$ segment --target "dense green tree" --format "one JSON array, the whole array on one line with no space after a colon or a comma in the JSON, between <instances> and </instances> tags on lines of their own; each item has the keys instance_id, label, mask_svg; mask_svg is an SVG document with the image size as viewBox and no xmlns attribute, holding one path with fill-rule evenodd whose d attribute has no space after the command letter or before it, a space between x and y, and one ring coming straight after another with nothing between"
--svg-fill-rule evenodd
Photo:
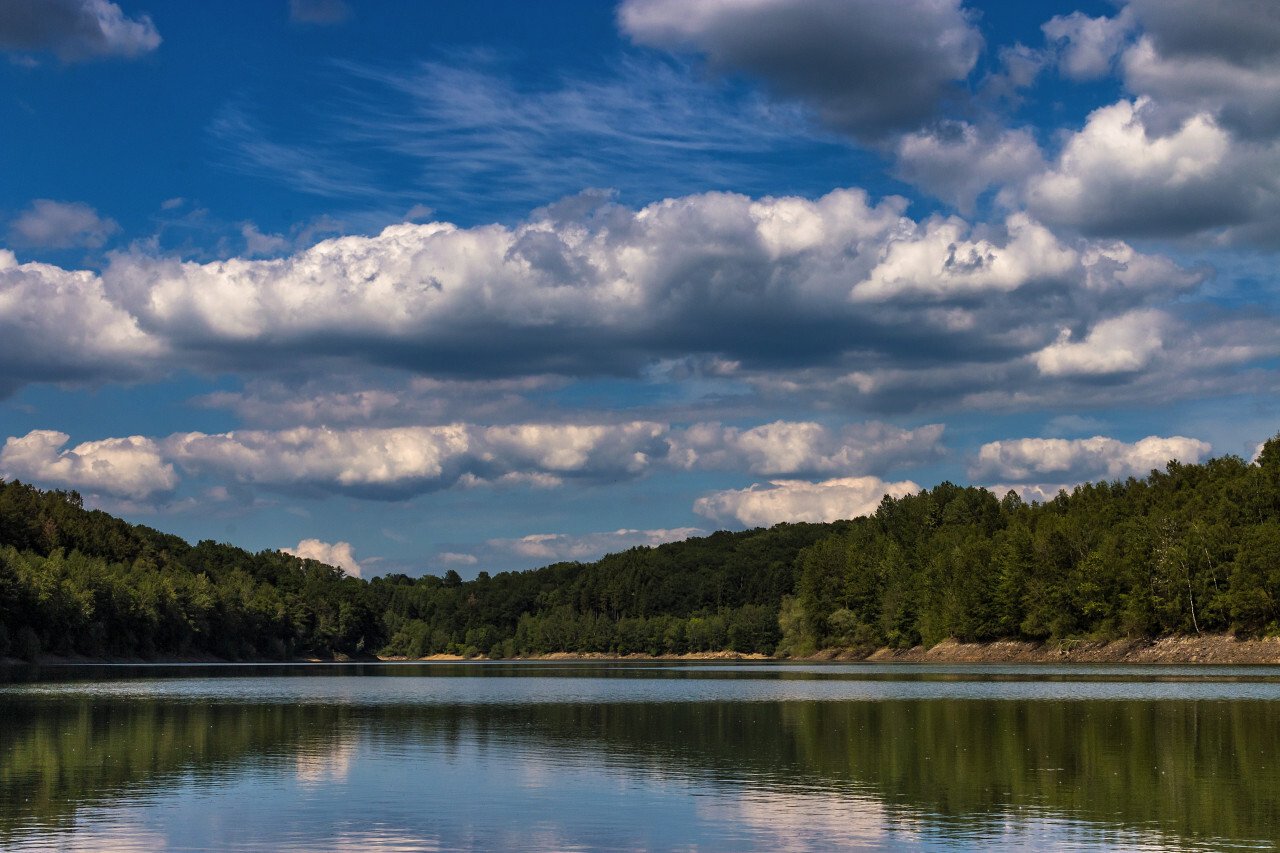
<instances>
[{"instance_id":1,"label":"dense green tree","mask_svg":"<svg viewBox=\"0 0 1280 853\"><path fill-rule=\"evenodd\" d=\"M1026 504L1011 492L999 500L985 491L946 483L915 495L884 499L874 516L849 522L849 527L801 552L797 597L784 611L784 648L863 643L868 638L896 646L946 639L975 640L1009 637L1033 639L1104 638L1230 631L1252 634L1280 632L1280 439L1272 438L1253 465L1231 455L1193 466L1174 461L1142 480L1082 485L1043 504Z\"/></svg>"},{"instance_id":2,"label":"dense green tree","mask_svg":"<svg viewBox=\"0 0 1280 853\"><path fill-rule=\"evenodd\" d=\"M1280 633L1280 438L1267 442L1254 464L1230 455L1193 466L1174 462L1142 479L1082 485L1041 504L948 483L901 498L885 497L872 516L829 524L784 524L620 552L591 563L564 562L525 572L480 573L470 582L450 570L443 577L392 575L367 581L346 576L337 568L275 551L253 552L206 540L195 544L85 508L76 492L43 491L17 481L0 482L0 655L31 657L46 653L135 657L209 655L230 659L387 654L415 657L441 653L505 656L558 652L648 654L718 651L806 654L826 646L907 646L944 640L1103 638L1230 631L1246 634Z\"/></svg>"}]
</instances>

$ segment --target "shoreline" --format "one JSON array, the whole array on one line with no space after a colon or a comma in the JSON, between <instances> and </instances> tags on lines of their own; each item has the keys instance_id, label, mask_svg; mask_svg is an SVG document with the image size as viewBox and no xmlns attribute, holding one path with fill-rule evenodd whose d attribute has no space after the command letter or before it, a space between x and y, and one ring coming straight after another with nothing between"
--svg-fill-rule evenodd
<instances>
[{"instance_id":1,"label":"shoreline","mask_svg":"<svg viewBox=\"0 0 1280 853\"><path fill-rule=\"evenodd\" d=\"M1231 635L1201 635L1095 641L1076 640L1052 642L1001 640L982 643L963 643L949 639L927 649L921 646L905 649L826 649L804 658L808 660L855 661L895 663L1033 663L1053 664L1074 663L1172 664L1280 664L1280 637L1241 640Z\"/></svg>"},{"instance_id":2,"label":"shoreline","mask_svg":"<svg viewBox=\"0 0 1280 853\"><path fill-rule=\"evenodd\" d=\"M644 660L841 662L958 664L973 663L1008 663L1055 664L1072 663L1258 665L1280 664L1280 637L1245 639L1216 634L1210 635L1092 641L1076 640L1054 642L1013 640L967 643L949 639L929 648L918 646L906 649L855 647L821 649L809 655L796 657L774 657L757 653L747 654L729 651L652 655L641 653L618 655L602 653L558 653L496 660L631 661ZM442 661L465 662L467 658L454 655L434 655L412 661ZM411 661L407 658L385 658L381 660ZM482 657L469 660L489 660Z\"/></svg>"},{"instance_id":3,"label":"shoreline","mask_svg":"<svg viewBox=\"0 0 1280 853\"><path fill-rule=\"evenodd\" d=\"M356 659L307 657L284 660L231 661L209 656L160 656L155 659L43 655L33 662L10 657L0 657L0 666L183 664L288 664L335 663L517 661L761 661L960 664L971 663L1018 663L1041 664L1088 663L1146 664L1214 664L1219 665L1280 664L1280 637L1241 640L1229 634L1093 641L1074 640L1054 642L1005 640L977 643L963 643L949 639L927 649L921 646L906 649L878 648L826 648L801 657L781 657L726 651L660 655L556 652L551 654L495 659L439 654L418 658L370 656Z\"/></svg>"},{"instance_id":4,"label":"shoreline","mask_svg":"<svg viewBox=\"0 0 1280 853\"><path fill-rule=\"evenodd\" d=\"M379 658L379 660L391 662L452 662L485 661L501 662L506 661L661 661L668 660L711 661L775 661L788 659L757 653L742 653L730 651L717 651L676 654L661 654L656 656L641 652L622 655L607 653L554 652L542 655L519 655L509 658L488 658L483 655L471 658L447 654L438 654L420 658L410 658L399 656Z\"/></svg>"}]
</instances>

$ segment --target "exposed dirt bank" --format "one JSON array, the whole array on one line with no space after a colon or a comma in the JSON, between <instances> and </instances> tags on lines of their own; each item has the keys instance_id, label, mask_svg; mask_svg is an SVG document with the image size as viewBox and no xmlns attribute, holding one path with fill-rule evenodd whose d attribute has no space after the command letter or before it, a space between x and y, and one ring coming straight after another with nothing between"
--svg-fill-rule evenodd
<instances>
[{"instance_id":1,"label":"exposed dirt bank","mask_svg":"<svg viewBox=\"0 0 1280 853\"><path fill-rule=\"evenodd\" d=\"M681 654L677 655L665 654L654 657L646 653L636 653L625 655L620 655L601 653L574 653L560 652L543 655L519 656L504 660L577 661L601 661L624 660L650 661L657 660L774 660L769 656L755 653L747 654L730 651L718 651ZM388 661L449 661L488 660L484 657L466 658L461 656L445 654L438 654L421 658L408 658L400 656L381 658Z\"/></svg>"},{"instance_id":2,"label":"exposed dirt bank","mask_svg":"<svg viewBox=\"0 0 1280 853\"><path fill-rule=\"evenodd\" d=\"M950 639L928 649L918 646L909 649L869 648L825 649L800 660L817 661L842 661L948 663L1123 663L1144 664L1280 664L1280 637L1241 640L1227 634L1153 639L1130 639L1107 642L1072 641L1049 643L1006 640L987 643L961 643ZM721 651L656 656L640 653L620 656L600 653L562 653L514 658L520 660L568 661L613 660L678 660L695 661L772 660L766 655ZM214 657L159 658L147 661L141 659L41 656L39 664L229 663ZM467 658L455 655L439 654L417 659L366 657L348 662L407 661L459 662L486 658ZM12 658L0 658L0 664L20 665L28 662ZM312 657L287 662L336 662Z\"/></svg>"},{"instance_id":3,"label":"exposed dirt bank","mask_svg":"<svg viewBox=\"0 0 1280 853\"><path fill-rule=\"evenodd\" d=\"M277 663L357 663L386 661L391 662L459 662L489 660L482 656L470 657L448 654L436 654L420 658L409 658L402 656L349 658L341 655L333 658L301 657L285 661L270 660L254 661L229 661L211 656L136 658L42 655L35 661L35 665L170 664L192 664ZM645 653L618 655L595 653L555 653L537 656L519 656L510 660L578 661L599 660L770 660L774 658L760 654L745 654L729 651L720 651L674 655L651 656ZM33 662L10 657L0 657L0 665L25 666Z\"/></svg>"},{"instance_id":4,"label":"exposed dirt bank","mask_svg":"<svg viewBox=\"0 0 1280 853\"><path fill-rule=\"evenodd\" d=\"M747 654L730 651L717 651L680 654L681 655L668 654L653 656L643 653L635 653L623 656L592 653L583 654L575 653L556 653L536 658L546 660L771 660L771 656L755 653Z\"/></svg>"},{"instance_id":5,"label":"exposed dirt bank","mask_svg":"<svg viewBox=\"0 0 1280 853\"><path fill-rule=\"evenodd\" d=\"M927 649L921 646L908 649L870 648L825 649L799 660L816 661L843 661L949 663L1047 663L1256 664L1280 664L1280 637L1244 641L1229 635L1203 635L1188 637L1169 637L1158 639L1131 639L1108 642L1071 641L1051 643L1006 640L987 643L965 643L949 640ZM622 656L597 653L563 653L515 658L519 660L771 660L765 655L723 651L652 657L644 652ZM467 659L452 655L433 655L423 661L462 661Z\"/></svg>"},{"instance_id":6,"label":"exposed dirt bank","mask_svg":"<svg viewBox=\"0 0 1280 853\"><path fill-rule=\"evenodd\" d=\"M950 639L929 649L919 646L908 649L824 649L807 659L813 660L861 660L879 662L974 663L1141 663L1164 664L1280 664L1280 638L1242 640L1229 635L1202 635L1153 639L1130 639L1107 642L1070 641L1055 643L1000 641L985 643L961 643Z\"/></svg>"}]
</instances>

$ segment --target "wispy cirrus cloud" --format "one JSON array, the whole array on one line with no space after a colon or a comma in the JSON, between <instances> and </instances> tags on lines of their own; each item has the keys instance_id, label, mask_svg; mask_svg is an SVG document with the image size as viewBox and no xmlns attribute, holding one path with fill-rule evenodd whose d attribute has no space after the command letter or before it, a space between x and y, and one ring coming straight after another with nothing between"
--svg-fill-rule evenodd
<instances>
[{"instance_id":1,"label":"wispy cirrus cloud","mask_svg":"<svg viewBox=\"0 0 1280 853\"><path fill-rule=\"evenodd\" d=\"M803 110L774 104L746 87L711 83L672 59L623 57L604 72L591 76L523 74L492 54L478 53L394 68L347 62L334 63L329 110L317 110L305 142L271 125L265 113L242 101L226 107L209 128L231 167L315 195L403 207L426 200L435 207L458 211L514 202L534 206L594 186L647 197L684 192L688 186L736 187L757 182L762 172L748 160L808 138L812 145L838 147L812 132Z\"/></svg>"},{"instance_id":2,"label":"wispy cirrus cloud","mask_svg":"<svg viewBox=\"0 0 1280 853\"><path fill-rule=\"evenodd\" d=\"M243 105L229 104L224 106L209 125L209 131L222 153L224 166L244 174L276 180L298 191L327 198L348 199L390 203L407 196L403 193L387 189L373 169L360 165L317 139L306 142L273 139L261 123L251 115Z\"/></svg>"},{"instance_id":3,"label":"wispy cirrus cloud","mask_svg":"<svg viewBox=\"0 0 1280 853\"><path fill-rule=\"evenodd\" d=\"M325 26L338 24L347 20L352 15L352 8L343 0L289 0L289 14L291 22L298 23Z\"/></svg>"}]
</instances>

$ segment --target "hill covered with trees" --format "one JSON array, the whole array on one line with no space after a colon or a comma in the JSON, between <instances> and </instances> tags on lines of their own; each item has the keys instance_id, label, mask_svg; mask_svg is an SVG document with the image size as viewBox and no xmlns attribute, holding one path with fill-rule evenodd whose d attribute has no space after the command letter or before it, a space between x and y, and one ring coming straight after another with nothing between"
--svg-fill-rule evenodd
<instances>
[{"instance_id":1,"label":"hill covered with trees","mask_svg":"<svg viewBox=\"0 0 1280 853\"><path fill-rule=\"evenodd\" d=\"M945 640L1110 638L1224 632L1254 635L1280 632L1280 444L1270 440L1254 464L1229 455L1196 466L1173 463L1143 479L1083 485L1041 505L949 483L900 499L886 497L872 516L827 524L787 524L614 553L592 563L566 563L463 580L452 570L444 576L353 578L330 566L274 551L252 553L224 543L187 541L83 507L75 492L43 491L17 481L0 482L0 655L33 658L43 653L147 658L201 656L246 660L318 656L480 654L501 657L559 652L674 653L726 650L804 655L822 648L930 645Z\"/></svg>"}]
</instances>

